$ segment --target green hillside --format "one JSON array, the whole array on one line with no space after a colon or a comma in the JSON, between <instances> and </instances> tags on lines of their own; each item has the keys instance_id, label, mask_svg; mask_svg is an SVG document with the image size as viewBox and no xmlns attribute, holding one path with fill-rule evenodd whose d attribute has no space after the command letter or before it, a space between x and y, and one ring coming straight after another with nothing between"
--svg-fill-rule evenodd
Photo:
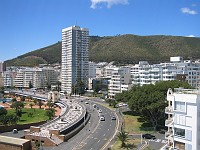
<instances>
[{"instance_id":1,"label":"green hillside","mask_svg":"<svg viewBox=\"0 0 200 150\"><path fill-rule=\"evenodd\" d=\"M106 62L114 61L118 63L138 63L139 60L146 60L152 63L156 63L160 62L169 61L169 57L174 56L182 56L186 59L191 58L200 58L200 38L189 37L173 36L141 36L126 34L128 35L113 36L105 37L91 36L89 42L89 59L96 62L103 61L108 61ZM27 53L11 60L6 61L7 66L13 65L22 66L33 66L37 65L41 63L61 63L61 42L58 43Z\"/></svg>"}]
</instances>

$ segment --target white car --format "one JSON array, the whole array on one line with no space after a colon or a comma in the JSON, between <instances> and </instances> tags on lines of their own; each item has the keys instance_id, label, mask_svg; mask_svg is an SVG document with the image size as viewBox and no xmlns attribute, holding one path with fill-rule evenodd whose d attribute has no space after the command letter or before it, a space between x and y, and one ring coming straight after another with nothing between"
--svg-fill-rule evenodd
<instances>
[{"instance_id":1,"label":"white car","mask_svg":"<svg viewBox=\"0 0 200 150\"><path fill-rule=\"evenodd\" d=\"M100 119L100 121L105 121L105 117L101 116Z\"/></svg>"},{"instance_id":2,"label":"white car","mask_svg":"<svg viewBox=\"0 0 200 150\"><path fill-rule=\"evenodd\" d=\"M99 113L102 113L102 111L103 110L99 109Z\"/></svg>"}]
</instances>

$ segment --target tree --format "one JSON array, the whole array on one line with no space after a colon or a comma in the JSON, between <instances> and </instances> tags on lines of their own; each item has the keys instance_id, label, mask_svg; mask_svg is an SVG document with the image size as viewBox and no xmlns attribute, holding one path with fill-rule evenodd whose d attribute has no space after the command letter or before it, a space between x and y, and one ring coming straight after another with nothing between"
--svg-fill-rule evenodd
<instances>
[{"instance_id":1,"label":"tree","mask_svg":"<svg viewBox=\"0 0 200 150\"><path fill-rule=\"evenodd\" d=\"M24 103L20 101L18 101L14 102L11 106L11 108L15 108L16 117L17 116L20 120L20 118L22 115L22 108L24 108Z\"/></svg>"},{"instance_id":2,"label":"tree","mask_svg":"<svg viewBox=\"0 0 200 150\"><path fill-rule=\"evenodd\" d=\"M57 91L61 91L61 82L59 81L57 81L56 84L57 85L56 88Z\"/></svg>"},{"instance_id":3,"label":"tree","mask_svg":"<svg viewBox=\"0 0 200 150\"><path fill-rule=\"evenodd\" d=\"M0 108L0 116L5 116L7 114L7 110L5 108L1 107Z\"/></svg>"},{"instance_id":4,"label":"tree","mask_svg":"<svg viewBox=\"0 0 200 150\"><path fill-rule=\"evenodd\" d=\"M34 104L36 105L38 101L37 99L34 99Z\"/></svg>"},{"instance_id":5,"label":"tree","mask_svg":"<svg viewBox=\"0 0 200 150\"><path fill-rule=\"evenodd\" d=\"M16 114L20 121L20 117L22 116L22 109L17 109Z\"/></svg>"},{"instance_id":6,"label":"tree","mask_svg":"<svg viewBox=\"0 0 200 150\"><path fill-rule=\"evenodd\" d=\"M27 99L32 100L32 96L27 96Z\"/></svg>"},{"instance_id":7,"label":"tree","mask_svg":"<svg viewBox=\"0 0 200 150\"><path fill-rule=\"evenodd\" d=\"M76 93L80 95L85 93L85 86L83 81L81 80L77 80L76 85L75 83L74 87L71 87L74 88L75 93ZM72 90L73 90L74 89L72 89ZM73 91L72 92L73 94Z\"/></svg>"},{"instance_id":8,"label":"tree","mask_svg":"<svg viewBox=\"0 0 200 150\"><path fill-rule=\"evenodd\" d=\"M17 112L18 109L20 109L24 108L24 103L20 101L17 101L15 102L9 107L14 108L15 108L16 112Z\"/></svg>"},{"instance_id":9,"label":"tree","mask_svg":"<svg viewBox=\"0 0 200 150\"><path fill-rule=\"evenodd\" d=\"M50 101L48 99L47 103L47 107L48 105L49 109L53 107L55 105Z\"/></svg>"},{"instance_id":10,"label":"tree","mask_svg":"<svg viewBox=\"0 0 200 150\"><path fill-rule=\"evenodd\" d=\"M3 125L12 124L10 125L15 124L16 124L17 120L18 122L18 117L14 114L8 114L4 116L0 116L0 121Z\"/></svg>"},{"instance_id":11,"label":"tree","mask_svg":"<svg viewBox=\"0 0 200 150\"><path fill-rule=\"evenodd\" d=\"M29 105L31 108L31 110L34 104L32 103L29 104Z\"/></svg>"},{"instance_id":12,"label":"tree","mask_svg":"<svg viewBox=\"0 0 200 150\"><path fill-rule=\"evenodd\" d=\"M38 100L38 105L41 110L41 106L43 105L43 102L40 100Z\"/></svg>"},{"instance_id":13,"label":"tree","mask_svg":"<svg viewBox=\"0 0 200 150\"><path fill-rule=\"evenodd\" d=\"M46 114L49 118L49 121L55 114L55 110L52 108L48 110L46 110Z\"/></svg>"},{"instance_id":14,"label":"tree","mask_svg":"<svg viewBox=\"0 0 200 150\"><path fill-rule=\"evenodd\" d=\"M165 116L165 107L167 106L166 99L165 101L168 88L179 88L177 87L191 88L191 87L188 83L184 82L176 81L162 81L160 82L159 82L154 85L153 84L140 86L135 86L129 91L127 91L120 94L122 95L117 95L117 99L118 101L122 100L128 102L130 109L135 112L139 113L140 116L146 121L150 123L151 123L155 130L157 130L159 126L164 126Z\"/></svg>"},{"instance_id":15,"label":"tree","mask_svg":"<svg viewBox=\"0 0 200 150\"><path fill-rule=\"evenodd\" d=\"M25 101L25 97L23 95L22 97L21 95L20 100L24 102Z\"/></svg>"},{"instance_id":16,"label":"tree","mask_svg":"<svg viewBox=\"0 0 200 150\"><path fill-rule=\"evenodd\" d=\"M29 81L29 88L33 88L33 86L31 81Z\"/></svg>"},{"instance_id":17,"label":"tree","mask_svg":"<svg viewBox=\"0 0 200 150\"><path fill-rule=\"evenodd\" d=\"M126 143L128 140L128 133L127 133L123 130L120 132L119 133L117 136L117 139L121 141L121 147L125 147L126 145L125 141Z\"/></svg>"},{"instance_id":18,"label":"tree","mask_svg":"<svg viewBox=\"0 0 200 150\"><path fill-rule=\"evenodd\" d=\"M16 98L12 98L12 103L13 103L17 101Z\"/></svg>"}]
</instances>

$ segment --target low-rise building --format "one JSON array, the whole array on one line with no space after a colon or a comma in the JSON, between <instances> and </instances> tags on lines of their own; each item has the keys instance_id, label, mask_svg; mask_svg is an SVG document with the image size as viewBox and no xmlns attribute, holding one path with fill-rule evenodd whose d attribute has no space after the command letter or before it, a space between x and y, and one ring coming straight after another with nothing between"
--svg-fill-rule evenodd
<instances>
[{"instance_id":1,"label":"low-rise building","mask_svg":"<svg viewBox=\"0 0 200 150\"><path fill-rule=\"evenodd\" d=\"M5 136L1 136L0 134L0 149L3 150L29 150L33 149L31 147L31 141L26 139L16 138Z\"/></svg>"}]
</instances>

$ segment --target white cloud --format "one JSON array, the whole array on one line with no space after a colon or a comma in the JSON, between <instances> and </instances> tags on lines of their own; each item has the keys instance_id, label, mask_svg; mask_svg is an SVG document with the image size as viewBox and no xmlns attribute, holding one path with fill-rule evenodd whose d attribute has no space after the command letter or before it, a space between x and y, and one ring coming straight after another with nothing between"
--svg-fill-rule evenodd
<instances>
[{"instance_id":1,"label":"white cloud","mask_svg":"<svg viewBox=\"0 0 200 150\"><path fill-rule=\"evenodd\" d=\"M196 4L192 4L193 8L194 7L198 6Z\"/></svg>"},{"instance_id":2,"label":"white cloud","mask_svg":"<svg viewBox=\"0 0 200 150\"><path fill-rule=\"evenodd\" d=\"M193 35L188 35L190 36L185 36L188 37L196 37Z\"/></svg>"},{"instance_id":3,"label":"white cloud","mask_svg":"<svg viewBox=\"0 0 200 150\"><path fill-rule=\"evenodd\" d=\"M191 8L183 7L185 8L181 8L181 12L184 13L188 14L193 15L197 14L197 11L193 10L189 9Z\"/></svg>"},{"instance_id":4,"label":"white cloud","mask_svg":"<svg viewBox=\"0 0 200 150\"><path fill-rule=\"evenodd\" d=\"M128 4L128 0L91 0L92 3L90 7L94 9L96 8L98 4L102 3L106 3L107 7L107 8L111 8L113 6L111 5L124 4L122 5Z\"/></svg>"}]
</instances>

